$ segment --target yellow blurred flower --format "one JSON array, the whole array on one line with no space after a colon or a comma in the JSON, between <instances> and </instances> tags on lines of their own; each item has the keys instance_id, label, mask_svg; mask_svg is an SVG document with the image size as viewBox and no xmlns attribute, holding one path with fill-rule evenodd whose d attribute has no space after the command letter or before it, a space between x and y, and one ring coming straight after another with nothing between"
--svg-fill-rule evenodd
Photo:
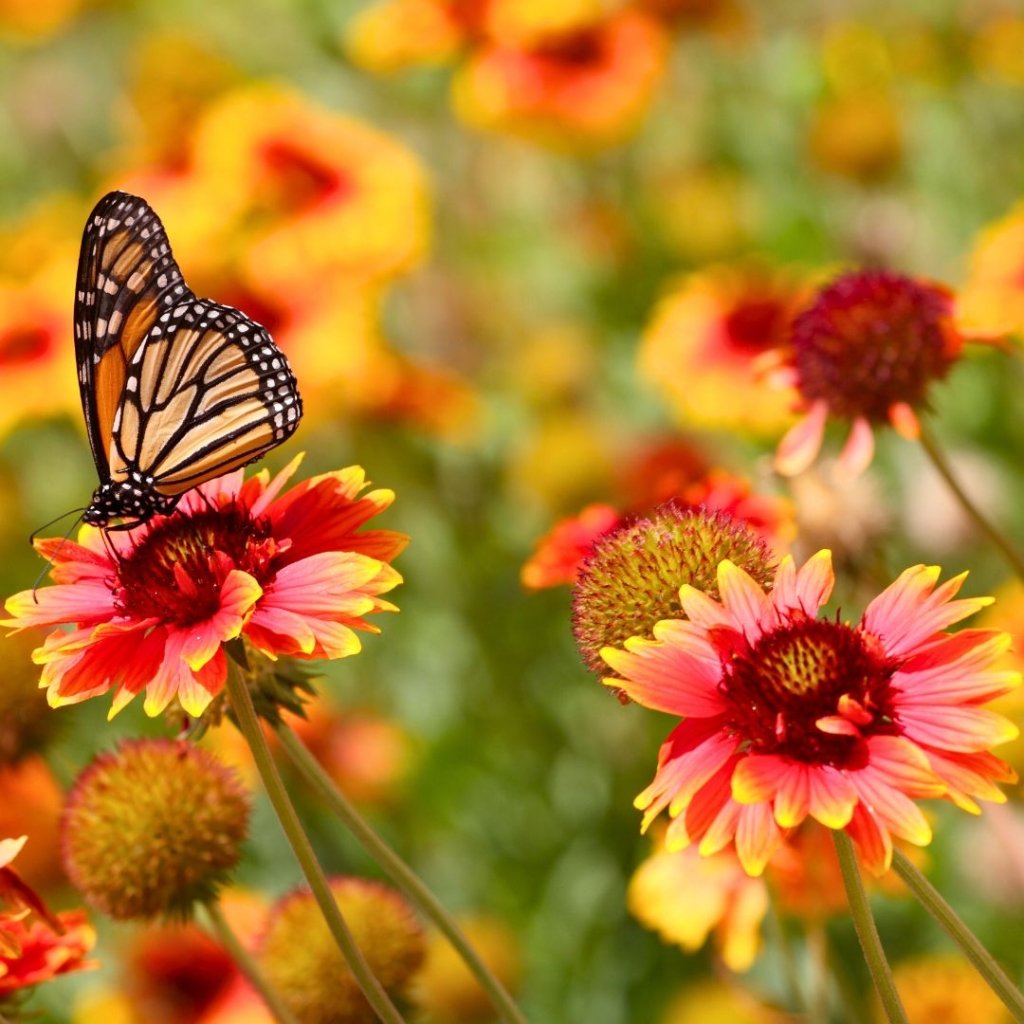
<instances>
[{"instance_id":1,"label":"yellow blurred flower","mask_svg":"<svg viewBox=\"0 0 1024 1024\"><path fill-rule=\"evenodd\" d=\"M763 362L788 341L790 324L807 292L793 276L752 265L722 265L678 279L658 303L643 336L638 355L640 374L669 401L679 420L686 425L771 433L791 422L795 391L765 387Z\"/></svg>"},{"instance_id":2,"label":"yellow blurred flower","mask_svg":"<svg viewBox=\"0 0 1024 1024\"><path fill-rule=\"evenodd\" d=\"M210 100L241 82L241 72L231 61L210 47L206 39L177 29L164 29L140 35L137 44L130 51L126 90L120 97L119 120L129 141L127 149L121 158L124 162L150 162L171 168L180 167L187 158L185 145L192 127Z\"/></svg>"},{"instance_id":3,"label":"yellow blurred flower","mask_svg":"<svg viewBox=\"0 0 1024 1024\"><path fill-rule=\"evenodd\" d=\"M979 28L971 46L971 56L979 72L984 76L1011 86L1024 86L1024 15L1006 12L989 19Z\"/></svg>"},{"instance_id":4,"label":"yellow blurred flower","mask_svg":"<svg viewBox=\"0 0 1024 1024\"><path fill-rule=\"evenodd\" d=\"M437 932L428 937L425 960L413 983L412 1000L432 1024L486 1024L494 1019L494 1008L492 1002L446 939ZM497 920L480 917L463 920L459 924L470 943L488 967L507 989L515 990L520 976L520 957L516 937L510 928Z\"/></svg>"},{"instance_id":5,"label":"yellow blurred flower","mask_svg":"<svg viewBox=\"0 0 1024 1024\"><path fill-rule=\"evenodd\" d=\"M653 182L649 199L655 205L658 229L674 252L689 262L702 263L731 257L747 246L756 226L758 213L753 184L735 172L724 167L699 167Z\"/></svg>"},{"instance_id":6,"label":"yellow blurred flower","mask_svg":"<svg viewBox=\"0 0 1024 1024\"><path fill-rule=\"evenodd\" d=\"M473 127L521 136L563 151L598 149L624 141L639 127L665 70L668 48L666 31L658 21L638 11L623 10L576 32L543 40L531 47L519 47L503 41L492 41L475 50L459 71L452 87L456 112Z\"/></svg>"},{"instance_id":7,"label":"yellow blurred flower","mask_svg":"<svg viewBox=\"0 0 1024 1024\"><path fill-rule=\"evenodd\" d=\"M7 43L28 44L43 42L61 30L76 17L82 6L82 0L0 0L0 39Z\"/></svg>"},{"instance_id":8,"label":"yellow blurred flower","mask_svg":"<svg viewBox=\"0 0 1024 1024\"><path fill-rule=\"evenodd\" d=\"M1006 333L1024 334L1024 202L1019 202L1003 217L982 229L976 237L970 256L967 279L956 298L956 315L958 326L964 333L985 337L997 337Z\"/></svg>"},{"instance_id":9,"label":"yellow blurred flower","mask_svg":"<svg viewBox=\"0 0 1024 1024\"><path fill-rule=\"evenodd\" d=\"M458 4L449 0L382 0L359 11L345 27L342 43L343 49L354 63L365 70L379 74L389 74L414 66L446 63L456 55L470 34L468 25L459 8L473 4Z\"/></svg>"},{"instance_id":10,"label":"yellow blurred flower","mask_svg":"<svg viewBox=\"0 0 1024 1024\"><path fill-rule=\"evenodd\" d=\"M323 289L323 275L344 275L352 279L381 282L407 271L421 261L429 242L430 195L426 176L418 160L405 146L361 120L325 108L282 86L259 83L229 92L209 106L195 129L192 169L199 182L227 182L237 197L233 241L238 250L240 267L254 290L270 289L278 293L306 295Z\"/></svg>"},{"instance_id":11,"label":"yellow blurred flower","mask_svg":"<svg viewBox=\"0 0 1024 1024\"><path fill-rule=\"evenodd\" d=\"M545 41L586 30L604 19L610 12L623 5L621 0L567 0L554 4L547 0L489 0L486 6L486 29L491 37L503 43L526 48L537 46Z\"/></svg>"},{"instance_id":12,"label":"yellow blurred flower","mask_svg":"<svg viewBox=\"0 0 1024 1024\"><path fill-rule=\"evenodd\" d=\"M770 1009L760 1004L750 992L718 982L705 982L686 989L670 1003L664 1014L659 1020L659 1024L791 1024L793 1017Z\"/></svg>"},{"instance_id":13,"label":"yellow blurred flower","mask_svg":"<svg viewBox=\"0 0 1024 1024\"><path fill-rule=\"evenodd\" d=\"M879 88L892 79L893 71L887 38L876 26L863 22L841 21L828 26L822 42L822 67L830 87L840 93Z\"/></svg>"},{"instance_id":14,"label":"yellow blurred flower","mask_svg":"<svg viewBox=\"0 0 1024 1024\"><path fill-rule=\"evenodd\" d=\"M627 892L627 908L644 926L657 932L664 941L679 945L688 953L702 948L712 931L723 962L733 971L745 971L752 966L760 946L760 927L770 905L765 881L748 876L733 849L703 857L695 845L676 852L660 848L640 864L631 878Z\"/></svg>"},{"instance_id":15,"label":"yellow blurred flower","mask_svg":"<svg viewBox=\"0 0 1024 1024\"><path fill-rule=\"evenodd\" d=\"M809 131L808 141L811 157L819 167L827 172L867 184L883 180L898 169L903 157L904 135L902 111L892 96L886 91L865 88L854 90L823 100L816 109Z\"/></svg>"},{"instance_id":16,"label":"yellow blurred flower","mask_svg":"<svg viewBox=\"0 0 1024 1024\"><path fill-rule=\"evenodd\" d=\"M969 962L959 956L951 954L936 954L894 964L893 977L910 1024L931 1024L940 1020L944 1024L1008 1024L1014 1018ZM887 1019L879 1007L876 1019L882 1021Z\"/></svg>"}]
</instances>

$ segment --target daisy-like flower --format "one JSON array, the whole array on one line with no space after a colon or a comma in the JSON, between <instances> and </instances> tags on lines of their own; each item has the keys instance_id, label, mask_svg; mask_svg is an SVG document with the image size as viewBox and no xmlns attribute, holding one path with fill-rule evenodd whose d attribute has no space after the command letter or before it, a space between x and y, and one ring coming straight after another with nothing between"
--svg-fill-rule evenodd
<instances>
[{"instance_id":1,"label":"daisy-like flower","mask_svg":"<svg viewBox=\"0 0 1024 1024\"><path fill-rule=\"evenodd\" d=\"M496 39L474 50L453 81L454 109L468 124L481 129L519 135L558 149L594 150L620 143L637 130L652 101L667 65L668 37L661 24L638 10L623 9L579 30L543 39L526 45Z\"/></svg>"},{"instance_id":2,"label":"daisy-like flower","mask_svg":"<svg viewBox=\"0 0 1024 1024\"><path fill-rule=\"evenodd\" d=\"M787 365L778 379L797 388L806 414L781 440L775 466L783 474L794 475L809 467L821 448L826 422L830 417L851 422L851 430L838 462L838 469L845 476L858 476L874 458L874 428L887 423L911 441L919 436L918 409L926 406L929 386L946 375L960 354L964 339L954 325L952 294L942 286L888 271L866 270L842 275L822 289L793 323Z\"/></svg>"},{"instance_id":3,"label":"daisy-like flower","mask_svg":"<svg viewBox=\"0 0 1024 1024\"><path fill-rule=\"evenodd\" d=\"M966 811L979 813L978 800L1005 801L996 783L1016 776L989 748L1018 734L1011 722L980 705L1020 684L1020 674L994 667L1010 641L1007 634L989 630L944 631L989 603L989 598L954 599L966 573L937 586L939 567L912 566L870 603L858 625L817 616L835 584L829 551L821 551L798 570L790 557L782 559L769 592L727 559L718 566L719 602L686 584L678 596L687 620L665 620L653 627L654 640L636 637L601 653L616 675L605 682L642 704L683 718L661 748L656 777L636 801L647 827L666 807L673 820L666 835L669 848L683 848L694 842L705 856L734 844L741 863L750 875L758 875L787 833L810 816L829 828L845 830L854 840L867 867L879 875L890 866L893 835L919 846L930 842L931 830L915 799L944 796Z\"/></svg>"},{"instance_id":4,"label":"daisy-like flower","mask_svg":"<svg viewBox=\"0 0 1024 1024\"><path fill-rule=\"evenodd\" d=\"M723 429L770 433L792 422L791 405L796 396L789 387L765 388L762 366L787 342L794 317L805 298L807 288L793 275L770 271L757 265L739 264L718 266L686 277L673 284L657 304L641 343L638 359L641 373L669 402L681 422Z\"/></svg>"},{"instance_id":5,"label":"daisy-like flower","mask_svg":"<svg viewBox=\"0 0 1024 1024\"><path fill-rule=\"evenodd\" d=\"M360 495L367 485L363 469L355 466L307 479L284 494L279 493L302 461L300 455L272 480L266 469L244 481L241 469L187 493L171 516L157 517L130 531L105 533L84 525L76 542L51 539L37 541L37 550L50 561L56 586L16 594L6 602L8 628L73 624L71 631L54 630L32 656L43 668L41 680L52 706L78 702L114 690L111 717L146 688L145 713L159 715L175 697L188 715L199 716L224 686L228 666L222 644L240 636L269 657L342 658L362 649L355 630L379 632L364 616L396 608L381 597L402 580L389 563L404 547L408 538L394 531L359 529L394 500L393 491L380 489Z\"/></svg>"}]
</instances>

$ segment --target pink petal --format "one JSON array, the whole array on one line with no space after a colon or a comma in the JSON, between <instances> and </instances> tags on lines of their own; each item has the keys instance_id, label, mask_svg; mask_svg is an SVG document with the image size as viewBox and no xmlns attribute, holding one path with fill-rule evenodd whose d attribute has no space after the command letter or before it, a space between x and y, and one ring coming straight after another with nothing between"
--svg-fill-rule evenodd
<instances>
[{"instance_id":1,"label":"pink petal","mask_svg":"<svg viewBox=\"0 0 1024 1024\"><path fill-rule=\"evenodd\" d=\"M903 734L915 742L946 751L977 752L1014 739L1019 735L1018 727L996 712L970 705L900 704L898 718Z\"/></svg>"},{"instance_id":2,"label":"pink petal","mask_svg":"<svg viewBox=\"0 0 1024 1024\"><path fill-rule=\"evenodd\" d=\"M918 565L904 571L896 581L888 587L869 604L862 619L861 628L881 638L889 656L898 657L914 654L919 646L942 630L992 603L991 597L952 600L967 575L962 574L935 588L940 571L939 567Z\"/></svg>"},{"instance_id":3,"label":"pink petal","mask_svg":"<svg viewBox=\"0 0 1024 1024\"><path fill-rule=\"evenodd\" d=\"M268 483L263 486L262 491L250 504L250 513L254 518L262 516L273 501L298 469L305 457L305 452L300 452Z\"/></svg>"},{"instance_id":4,"label":"pink petal","mask_svg":"<svg viewBox=\"0 0 1024 1024\"><path fill-rule=\"evenodd\" d=\"M0 621L0 625L18 630L33 626L48 626L69 623L85 624L102 622L118 614L110 587L102 583L84 579L73 584L61 584L41 588L34 593L30 590L19 592L6 600L5 609L13 617Z\"/></svg>"},{"instance_id":5,"label":"pink petal","mask_svg":"<svg viewBox=\"0 0 1024 1024\"><path fill-rule=\"evenodd\" d=\"M774 461L774 466L777 472L785 476L792 476L804 471L811 465L821 449L828 412L828 404L823 400L817 400L812 405L806 416L789 430L780 443Z\"/></svg>"},{"instance_id":6,"label":"pink petal","mask_svg":"<svg viewBox=\"0 0 1024 1024\"><path fill-rule=\"evenodd\" d=\"M933 769L949 788L947 796L960 808L974 814L980 813L980 808L975 801L982 800L994 803L1005 803L1006 795L997 787L997 782L1017 782L1017 774L1010 766L987 751L972 754L950 753L927 750L926 753Z\"/></svg>"},{"instance_id":7,"label":"pink petal","mask_svg":"<svg viewBox=\"0 0 1024 1024\"><path fill-rule=\"evenodd\" d=\"M763 590L750 575L727 559L719 563L717 576L721 602L732 618L736 628L741 632L749 642L755 641L763 631L763 625L768 619L772 607L768 597Z\"/></svg>"},{"instance_id":8,"label":"pink petal","mask_svg":"<svg viewBox=\"0 0 1024 1024\"><path fill-rule=\"evenodd\" d=\"M770 595L771 602L779 612L779 621L786 620L788 611L796 609L813 618L830 598L835 580L830 550L824 549L810 557L797 572L792 557L786 556L779 565Z\"/></svg>"},{"instance_id":9,"label":"pink petal","mask_svg":"<svg viewBox=\"0 0 1024 1024\"><path fill-rule=\"evenodd\" d=\"M724 709L725 703L718 689L721 676L721 663L704 639L702 631L691 623L665 621L655 627L657 639L632 638L626 641L626 651L608 647L602 650L602 656L620 678L605 679L606 684L624 690L634 700L647 707L682 717L707 717L720 714Z\"/></svg>"},{"instance_id":10,"label":"pink petal","mask_svg":"<svg viewBox=\"0 0 1024 1024\"><path fill-rule=\"evenodd\" d=\"M181 648L181 656L192 670L198 670L210 660L224 642L238 637L249 613L263 593L262 589L254 578L241 570L234 569L230 571L221 585L219 597L220 606L213 616L181 632L185 633Z\"/></svg>"},{"instance_id":11,"label":"pink petal","mask_svg":"<svg viewBox=\"0 0 1024 1024\"><path fill-rule=\"evenodd\" d=\"M870 423L865 417L856 417L853 422L851 431L836 463L836 476L841 481L852 481L862 475L872 461L875 448L873 431Z\"/></svg>"},{"instance_id":12,"label":"pink petal","mask_svg":"<svg viewBox=\"0 0 1024 1024\"><path fill-rule=\"evenodd\" d=\"M916 441L920 438L921 428L919 419L913 408L905 402L898 402L891 405L888 411L889 422L897 433L908 441Z\"/></svg>"}]
</instances>

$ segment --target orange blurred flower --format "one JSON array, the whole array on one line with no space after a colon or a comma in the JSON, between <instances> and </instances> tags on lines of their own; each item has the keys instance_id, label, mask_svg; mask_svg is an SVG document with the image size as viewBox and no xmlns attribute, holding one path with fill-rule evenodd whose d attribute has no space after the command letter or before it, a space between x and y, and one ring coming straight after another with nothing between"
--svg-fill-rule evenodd
<instances>
[{"instance_id":1,"label":"orange blurred flower","mask_svg":"<svg viewBox=\"0 0 1024 1024\"><path fill-rule=\"evenodd\" d=\"M455 109L473 127L519 135L558 149L598 149L624 141L639 127L666 67L668 40L661 23L638 11L622 10L574 32L546 38L528 47L493 39L472 53L452 84Z\"/></svg>"},{"instance_id":2,"label":"orange blurred flower","mask_svg":"<svg viewBox=\"0 0 1024 1024\"><path fill-rule=\"evenodd\" d=\"M25 45L43 42L66 27L78 15L84 0L0 0L0 38L6 42Z\"/></svg>"},{"instance_id":3,"label":"orange blurred flower","mask_svg":"<svg viewBox=\"0 0 1024 1024\"><path fill-rule=\"evenodd\" d=\"M640 370L644 377L669 400L678 418L685 424L771 433L792 420L790 410L797 396L793 390L766 388L764 378L765 362L788 342L791 324L808 289L793 276L750 265L723 265L681 278L661 299L644 334L638 356Z\"/></svg>"},{"instance_id":4,"label":"orange blurred flower","mask_svg":"<svg viewBox=\"0 0 1024 1024\"><path fill-rule=\"evenodd\" d=\"M286 722L347 797L358 802L381 802L391 799L408 773L412 756L411 738L396 723L367 711L342 711L332 706L325 696L304 706L305 718L289 714L284 715Z\"/></svg>"},{"instance_id":5,"label":"orange blurred flower","mask_svg":"<svg viewBox=\"0 0 1024 1024\"><path fill-rule=\"evenodd\" d=\"M59 823L64 801L63 791L46 762L39 755L32 755L12 764L0 765L0 835L14 835L27 834L31 841L19 860L19 872L30 884L40 887L53 884L63 878L60 860Z\"/></svg>"},{"instance_id":6,"label":"orange blurred flower","mask_svg":"<svg viewBox=\"0 0 1024 1024\"><path fill-rule=\"evenodd\" d=\"M0 1000L18 991L51 979L59 975L96 966L84 958L95 942L95 932L89 924L84 911L76 910L52 913L34 891L10 865L25 844L27 836L0 840Z\"/></svg>"},{"instance_id":7,"label":"orange blurred flower","mask_svg":"<svg viewBox=\"0 0 1024 1024\"><path fill-rule=\"evenodd\" d=\"M888 177L898 169L903 158L904 136L902 112L888 92L864 89L823 100L817 107L809 130L808 145L813 160L823 170L867 184L875 183Z\"/></svg>"},{"instance_id":8,"label":"orange blurred flower","mask_svg":"<svg viewBox=\"0 0 1024 1024\"><path fill-rule=\"evenodd\" d=\"M0 433L4 433L23 419L76 410L79 402L78 390L69 356L69 341L74 278L73 263L47 267L30 279L0 278Z\"/></svg>"},{"instance_id":9,"label":"orange blurred flower","mask_svg":"<svg viewBox=\"0 0 1024 1024\"><path fill-rule=\"evenodd\" d=\"M1015 1018L973 966L961 956L947 953L929 955L897 963L893 968L893 978L909 1021L932 1022L940 1021L944 1024L1008 1024ZM879 1007L875 1020L882 1022L887 1018Z\"/></svg>"}]
</instances>

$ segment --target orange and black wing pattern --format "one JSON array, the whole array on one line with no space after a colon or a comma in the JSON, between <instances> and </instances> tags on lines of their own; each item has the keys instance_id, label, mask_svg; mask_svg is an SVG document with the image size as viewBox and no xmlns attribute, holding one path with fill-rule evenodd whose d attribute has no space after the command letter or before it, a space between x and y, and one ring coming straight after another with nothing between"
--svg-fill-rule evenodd
<instances>
[{"instance_id":1,"label":"orange and black wing pattern","mask_svg":"<svg viewBox=\"0 0 1024 1024\"><path fill-rule=\"evenodd\" d=\"M107 527L114 518L129 527L174 508L181 495L195 486L257 459L292 435L303 412L297 384L286 359L265 330L237 309L196 297L184 283L159 219L143 199L115 191L101 200L88 220L81 249L75 308L76 352L83 409L100 484L83 516L88 523Z\"/></svg>"},{"instance_id":2,"label":"orange and black wing pattern","mask_svg":"<svg viewBox=\"0 0 1024 1024\"><path fill-rule=\"evenodd\" d=\"M79 260L74 311L74 329L77 369L84 416L96 469L102 482L110 477L110 445L113 423L122 399L128 365L166 305L190 297L159 218L143 199L121 192L111 192L101 199L87 220Z\"/></svg>"}]
</instances>

